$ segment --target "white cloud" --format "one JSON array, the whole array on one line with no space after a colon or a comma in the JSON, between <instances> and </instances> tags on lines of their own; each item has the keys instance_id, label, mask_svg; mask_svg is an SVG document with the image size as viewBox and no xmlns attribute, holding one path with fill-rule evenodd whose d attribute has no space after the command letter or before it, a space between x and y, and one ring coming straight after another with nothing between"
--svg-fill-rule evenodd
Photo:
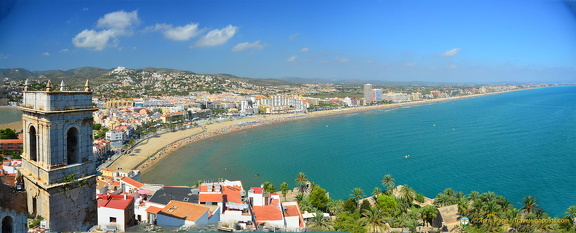
<instances>
[{"instance_id":1,"label":"white cloud","mask_svg":"<svg viewBox=\"0 0 576 233\"><path fill-rule=\"evenodd\" d=\"M223 44L225 43L235 35L238 30L238 27L230 25L229 25L222 29L217 29L210 31L205 35L200 38L196 43L195 45L198 47L214 46Z\"/></svg>"},{"instance_id":2,"label":"white cloud","mask_svg":"<svg viewBox=\"0 0 576 233\"><path fill-rule=\"evenodd\" d=\"M455 55L460 51L462 50L459 48L455 48L450 50L449 50L439 54L439 56L450 57Z\"/></svg>"},{"instance_id":3,"label":"white cloud","mask_svg":"<svg viewBox=\"0 0 576 233\"><path fill-rule=\"evenodd\" d=\"M248 49L252 49L259 50L263 48L265 46L261 44L260 45L260 40L258 40L252 43L246 42L240 43L236 45L232 48L232 52L239 52Z\"/></svg>"},{"instance_id":4,"label":"white cloud","mask_svg":"<svg viewBox=\"0 0 576 233\"><path fill-rule=\"evenodd\" d=\"M109 41L115 39L115 35L114 31L110 30L97 31L93 30L84 30L75 36L72 40L74 46L84 48L91 48L97 51L103 50L107 46Z\"/></svg>"},{"instance_id":5,"label":"white cloud","mask_svg":"<svg viewBox=\"0 0 576 233\"><path fill-rule=\"evenodd\" d=\"M404 66L411 67L411 66L415 66L417 64L415 63L405 63Z\"/></svg>"},{"instance_id":6,"label":"white cloud","mask_svg":"<svg viewBox=\"0 0 576 233\"><path fill-rule=\"evenodd\" d=\"M335 61L343 63L346 63L351 61L350 59L343 57L338 57L334 58Z\"/></svg>"},{"instance_id":7,"label":"white cloud","mask_svg":"<svg viewBox=\"0 0 576 233\"><path fill-rule=\"evenodd\" d=\"M181 26L172 28L172 27L173 26L164 24L165 25L158 24L157 23L156 28L162 28L166 29L163 34L166 38L174 40L178 40L183 41L188 40L191 38L198 36L203 31L198 28L199 24L197 23L195 24L191 23L184 26Z\"/></svg>"},{"instance_id":8,"label":"white cloud","mask_svg":"<svg viewBox=\"0 0 576 233\"><path fill-rule=\"evenodd\" d=\"M43 56L50 56L50 53L46 52L42 53Z\"/></svg>"},{"instance_id":9,"label":"white cloud","mask_svg":"<svg viewBox=\"0 0 576 233\"><path fill-rule=\"evenodd\" d=\"M119 11L106 14L106 15L98 20L97 25L98 28L124 29L134 26L140 23L137 14L137 9L131 12Z\"/></svg>"},{"instance_id":10,"label":"white cloud","mask_svg":"<svg viewBox=\"0 0 576 233\"><path fill-rule=\"evenodd\" d=\"M295 55L290 57L285 61L290 62L294 62L297 58L298 56Z\"/></svg>"},{"instance_id":11,"label":"white cloud","mask_svg":"<svg viewBox=\"0 0 576 233\"><path fill-rule=\"evenodd\" d=\"M71 51L68 49L63 49L59 51L62 53L67 53Z\"/></svg>"},{"instance_id":12,"label":"white cloud","mask_svg":"<svg viewBox=\"0 0 576 233\"><path fill-rule=\"evenodd\" d=\"M172 28L172 25L170 24L160 23L162 24L156 24L152 26L149 26L144 29L144 32L148 32L155 31L164 30Z\"/></svg>"},{"instance_id":13,"label":"white cloud","mask_svg":"<svg viewBox=\"0 0 576 233\"><path fill-rule=\"evenodd\" d=\"M84 11L89 11L89 8L85 7L81 10Z\"/></svg>"},{"instance_id":14,"label":"white cloud","mask_svg":"<svg viewBox=\"0 0 576 233\"><path fill-rule=\"evenodd\" d=\"M90 48L99 51L104 49L105 47L110 46L116 47L119 37L124 36L128 36L132 34L132 28L140 23L137 14L137 10L130 12L120 11L109 13L100 18L97 23L97 28L102 28L104 29L99 31L91 29L86 29L76 35L72 40L74 46L84 48Z\"/></svg>"},{"instance_id":15,"label":"white cloud","mask_svg":"<svg viewBox=\"0 0 576 233\"><path fill-rule=\"evenodd\" d=\"M308 49L310 48L304 48L300 49L300 52L304 52L303 53L311 51Z\"/></svg>"},{"instance_id":16,"label":"white cloud","mask_svg":"<svg viewBox=\"0 0 576 233\"><path fill-rule=\"evenodd\" d=\"M445 67L448 69L456 69L457 67L457 66L453 64Z\"/></svg>"},{"instance_id":17,"label":"white cloud","mask_svg":"<svg viewBox=\"0 0 576 233\"><path fill-rule=\"evenodd\" d=\"M290 35L288 39L291 40L292 40L296 39L299 35L299 33L295 33L291 35Z\"/></svg>"}]
</instances>

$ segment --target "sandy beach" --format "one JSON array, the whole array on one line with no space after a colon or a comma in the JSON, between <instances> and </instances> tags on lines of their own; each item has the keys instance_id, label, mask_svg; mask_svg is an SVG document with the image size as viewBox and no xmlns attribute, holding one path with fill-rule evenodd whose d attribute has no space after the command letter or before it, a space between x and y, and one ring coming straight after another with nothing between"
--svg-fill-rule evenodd
<instances>
[{"instance_id":1,"label":"sandy beach","mask_svg":"<svg viewBox=\"0 0 576 233\"><path fill-rule=\"evenodd\" d=\"M8 128L16 130L17 132L22 130L22 121L15 121L17 122L13 122L4 124L0 124L0 129L4 129Z\"/></svg>"},{"instance_id":2,"label":"sandy beach","mask_svg":"<svg viewBox=\"0 0 576 233\"><path fill-rule=\"evenodd\" d=\"M345 108L307 113L259 115L250 117L219 122L205 125L190 129L174 132L164 134L159 137L149 139L134 148L132 156L126 155L119 158L108 167L111 168L134 169L144 172L155 165L160 160L182 147L203 139L236 131L250 128L293 120L357 112L363 111L367 111L433 103L482 96L492 94L505 93L503 92L495 92L497 93L482 94L418 101L390 104L357 107Z\"/></svg>"}]
</instances>

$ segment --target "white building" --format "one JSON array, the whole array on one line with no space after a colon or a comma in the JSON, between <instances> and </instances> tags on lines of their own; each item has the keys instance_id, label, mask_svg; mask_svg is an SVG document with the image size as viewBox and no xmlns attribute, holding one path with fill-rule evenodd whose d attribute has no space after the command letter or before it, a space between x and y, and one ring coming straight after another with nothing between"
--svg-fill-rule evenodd
<instances>
[{"instance_id":1,"label":"white building","mask_svg":"<svg viewBox=\"0 0 576 233\"><path fill-rule=\"evenodd\" d=\"M131 196L125 194L123 195L98 195L97 201L98 205L98 225L100 229L107 231L125 231L128 226L134 225L134 198Z\"/></svg>"}]
</instances>

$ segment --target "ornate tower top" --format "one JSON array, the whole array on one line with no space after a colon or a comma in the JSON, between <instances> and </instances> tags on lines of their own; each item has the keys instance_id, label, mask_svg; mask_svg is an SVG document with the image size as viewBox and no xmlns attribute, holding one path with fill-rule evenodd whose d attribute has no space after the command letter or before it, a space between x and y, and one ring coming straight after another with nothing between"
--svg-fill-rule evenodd
<instances>
[{"instance_id":1,"label":"ornate tower top","mask_svg":"<svg viewBox=\"0 0 576 233\"><path fill-rule=\"evenodd\" d=\"M47 87L46 90L47 91L49 92L52 91L52 84L50 80L48 80L46 87Z\"/></svg>"},{"instance_id":2,"label":"ornate tower top","mask_svg":"<svg viewBox=\"0 0 576 233\"><path fill-rule=\"evenodd\" d=\"M90 92L91 91L90 87L90 83L89 80L86 80L85 89L86 92Z\"/></svg>"},{"instance_id":3,"label":"ornate tower top","mask_svg":"<svg viewBox=\"0 0 576 233\"><path fill-rule=\"evenodd\" d=\"M63 80L62 79L60 86L60 91L66 91L66 88Z\"/></svg>"}]
</instances>

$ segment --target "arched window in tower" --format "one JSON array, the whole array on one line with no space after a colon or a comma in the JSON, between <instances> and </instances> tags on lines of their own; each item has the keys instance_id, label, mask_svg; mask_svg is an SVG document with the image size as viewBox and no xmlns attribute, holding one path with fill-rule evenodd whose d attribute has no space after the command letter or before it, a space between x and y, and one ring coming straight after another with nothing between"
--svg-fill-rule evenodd
<instances>
[{"instance_id":1,"label":"arched window in tower","mask_svg":"<svg viewBox=\"0 0 576 233\"><path fill-rule=\"evenodd\" d=\"M79 145L78 144L78 129L73 127L68 130L67 135L67 164L73 164L78 162L79 161L78 156Z\"/></svg>"},{"instance_id":2,"label":"arched window in tower","mask_svg":"<svg viewBox=\"0 0 576 233\"><path fill-rule=\"evenodd\" d=\"M30 149L29 154L29 159L33 161L37 161L37 139L36 130L34 126L30 126L29 130L28 139L28 144Z\"/></svg>"},{"instance_id":3,"label":"arched window in tower","mask_svg":"<svg viewBox=\"0 0 576 233\"><path fill-rule=\"evenodd\" d=\"M2 233L12 233L13 231L14 220L13 219L11 216L7 216L2 219Z\"/></svg>"}]
</instances>

